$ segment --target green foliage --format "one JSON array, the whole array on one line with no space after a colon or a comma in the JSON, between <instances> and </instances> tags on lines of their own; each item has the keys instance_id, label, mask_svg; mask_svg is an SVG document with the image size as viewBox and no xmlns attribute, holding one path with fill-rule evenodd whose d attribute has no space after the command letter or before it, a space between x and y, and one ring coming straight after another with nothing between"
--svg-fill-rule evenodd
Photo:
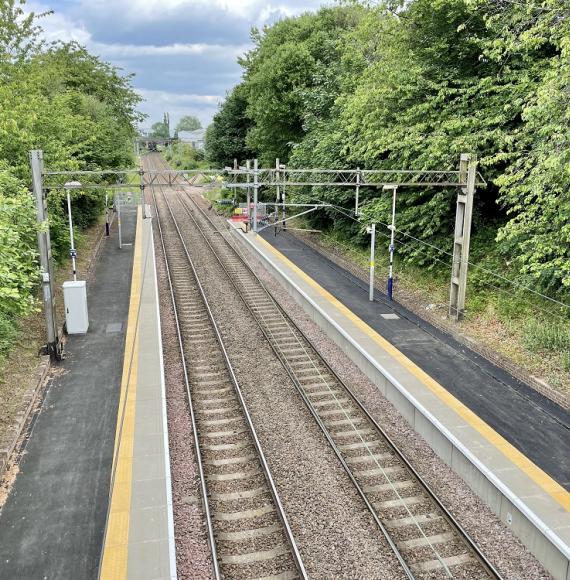
<instances>
[{"instance_id":1,"label":"green foliage","mask_svg":"<svg viewBox=\"0 0 570 580\"><path fill-rule=\"evenodd\" d=\"M28 152L32 149L43 149L45 167L56 170L73 169L108 169L129 166L133 163L132 140L135 134L135 124L142 119L136 108L141 98L131 88L131 77L120 75L117 69L93 56L76 43L43 44L39 39L41 31L37 19L48 15L24 14L22 1L8 0L0 4L0 333L0 355L11 342L18 318L30 313L35 307L34 295L39 279L36 251L36 214L33 200L28 190L30 179ZM65 197L62 187L48 191L48 206L53 253L56 259L62 256L68 243ZM104 201L102 190L73 190L73 218L79 230L92 224L99 217Z\"/></svg>"},{"instance_id":2,"label":"green foliage","mask_svg":"<svg viewBox=\"0 0 570 580\"><path fill-rule=\"evenodd\" d=\"M347 30L351 30L358 21L361 11L359 7L322 8L317 15L305 14L297 18L281 20L261 33L254 30L252 37L256 47L240 60L244 70L243 90L247 100L247 114L255 122L247 135L246 142L250 149L256 151L263 164L273 164L276 156L286 163L292 150L296 148L309 130L318 128L333 104L339 90L340 76L340 60Z\"/></svg>"},{"instance_id":3,"label":"green foliage","mask_svg":"<svg viewBox=\"0 0 570 580\"><path fill-rule=\"evenodd\" d=\"M27 192L22 182L0 166L0 317L27 315L33 309L34 303L31 291L37 283L38 270L36 260L36 222L34 216L34 206L32 198Z\"/></svg>"},{"instance_id":4,"label":"green foliage","mask_svg":"<svg viewBox=\"0 0 570 580\"><path fill-rule=\"evenodd\" d=\"M488 0L412 0L408 2L351 2L280 21L262 31L252 30L254 48L241 59L244 80L230 93L208 133L212 161L230 165L233 158L259 157L263 165L274 165L276 156L291 166L304 167L383 169L456 169L461 152L476 154L489 186L477 190L474 215L474 241L481 240L482 252L476 256L492 270L506 273L518 282L566 300L570 297L570 91L570 9L566 0L530 0L499 2ZM407 238L399 248L402 257L411 263L438 269L451 249L456 192L450 189L400 189L397 207L397 229L443 249L438 251ZM365 220L388 223L392 201L378 189L360 190ZM354 202L352 189L289 191L289 195L304 201L319 199L350 209ZM328 212L311 218L318 227L332 227L352 235L358 243L363 229L338 213ZM481 288L492 282L487 273L477 271L473 282ZM492 283L509 287L494 277Z\"/></svg>"},{"instance_id":5,"label":"green foliage","mask_svg":"<svg viewBox=\"0 0 570 580\"><path fill-rule=\"evenodd\" d=\"M170 137L169 128L165 122L161 121L162 122L157 122L152 125L148 136L163 139L167 139Z\"/></svg>"},{"instance_id":6,"label":"green foliage","mask_svg":"<svg viewBox=\"0 0 570 580\"><path fill-rule=\"evenodd\" d=\"M245 143L247 133L253 125L246 115L247 100L242 87L238 86L228 94L220 109L215 115L212 122L206 130L205 143L206 157L210 163L220 167L233 166L233 158L243 161L253 155Z\"/></svg>"},{"instance_id":7,"label":"green foliage","mask_svg":"<svg viewBox=\"0 0 570 580\"><path fill-rule=\"evenodd\" d=\"M194 170L195 169L204 168L208 165L204 161L204 153L201 151L196 149L191 145L187 143L182 143L178 142L173 144L165 150L164 155L171 165L176 169Z\"/></svg>"},{"instance_id":8,"label":"green foliage","mask_svg":"<svg viewBox=\"0 0 570 580\"><path fill-rule=\"evenodd\" d=\"M529 350L533 350L566 351L570 352L570 329L567 324L561 323L550 323L543 321L532 320L525 327L523 336L525 344Z\"/></svg>"},{"instance_id":9,"label":"green foliage","mask_svg":"<svg viewBox=\"0 0 570 580\"><path fill-rule=\"evenodd\" d=\"M11 350L18 333L18 325L16 321L11 318L6 316L4 313L0 312L0 365L3 361L3 360Z\"/></svg>"},{"instance_id":10,"label":"green foliage","mask_svg":"<svg viewBox=\"0 0 570 580\"><path fill-rule=\"evenodd\" d=\"M192 131L197 130L202 128L200 120L196 117L192 115L186 115L181 118L176 126L176 132L183 131Z\"/></svg>"}]
</instances>

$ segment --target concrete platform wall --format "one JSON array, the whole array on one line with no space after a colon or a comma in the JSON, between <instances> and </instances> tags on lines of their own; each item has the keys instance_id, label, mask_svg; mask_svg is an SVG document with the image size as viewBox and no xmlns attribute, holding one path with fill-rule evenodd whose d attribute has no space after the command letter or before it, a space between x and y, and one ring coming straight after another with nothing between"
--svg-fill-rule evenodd
<instances>
[{"instance_id":1,"label":"concrete platform wall","mask_svg":"<svg viewBox=\"0 0 570 580\"><path fill-rule=\"evenodd\" d=\"M253 234L244 235L241 231L234 230L234 235L244 247L253 252L311 318L351 359L369 378L405 418L408 422L430 445L438 455L462 477L479 497L508 525L524 544L550 572L556 580L570 580L570 548L511 490L417 400L407 392L406 388L359 344L326 312L281 268L261 249Z\"/></svg>"}]
</instances>

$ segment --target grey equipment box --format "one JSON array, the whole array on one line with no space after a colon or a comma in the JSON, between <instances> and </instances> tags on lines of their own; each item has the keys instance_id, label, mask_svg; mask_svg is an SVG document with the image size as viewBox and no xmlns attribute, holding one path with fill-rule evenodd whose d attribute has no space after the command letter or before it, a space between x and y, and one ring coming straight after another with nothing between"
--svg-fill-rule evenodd
<instances>
[{"instance_id":1,"label":"grey equipment box","mask_svg":"<svg viewBox=\"0 0 570 580\"><path fill-rule=\"evenodd\" d=\"M64 300L66 317L67 334L86 334L89 325L87 304L86 281L66 281L63 285Z\"/></svg>"}]
</instances>

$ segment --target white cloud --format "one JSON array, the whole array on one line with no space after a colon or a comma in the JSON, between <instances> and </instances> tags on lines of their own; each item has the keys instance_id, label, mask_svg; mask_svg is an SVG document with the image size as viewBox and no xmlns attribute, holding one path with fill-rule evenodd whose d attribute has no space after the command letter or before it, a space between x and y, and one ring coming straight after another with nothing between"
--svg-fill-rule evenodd
<instances>
[{"instance_id":1,"label":"white cloud","mask_svg":"<svg viewBox=\"0 0 570 580\"><path fill-rule=\"evenodd\" d=\"M252 20L252 23L263 20L259 16L280 12L284 15L289 16L317 8L325 2L321 0L313 0L282 2L268 2L264 0L81 0L82 7L92 12L110 11L120 13L122 17L131 21L155 19L183 9L190 11L206 11L210 12L223 11L237 17ZM119 8L120 4L129 8L124 11Z\"/></svg>"},{"instance_id":2,"label":"white cloud","mask_svg":"<svg viewBox=\"0 0 570 580\"><path fill-rule=\"evenodd\" d=\"M80 0L69 1L51 0L28 0L25 10L40 13L57 6L54 14L42 19L41 24L46 40L76 41L86 46L90 52L120 67L127 73L133 71L137 74L133 82L136 89L145 99L139 109L149 115L149 123L161 119L164 111L168 111L174 124L181 115L195 114L205 126L209 123L225 93L238 81L240 72L235 58L249 50L248 37L250 26L260 27L282 16L290 16L320 7L321 0Z\"/></svg>"},{"instance_id":3,"label":"white cloud","mask_svg":"<svg viewBox=\"0 0 570 580\"><path fill-rule=\"evenodd\" d=\"M249 49L249 45L228 45L197 43L195 44L190 43L188 44L177 43L163 46L149 45L115 44L95 43L91 42L89 47L101 56L111 58L155 56L198 55L222 56L230 58L234 58L242 54Z\"/></svg>"},{"instance_id":4,"label":"white cloud","mask_svg":"<svg viewBox=\"0 0 570 580\"><path fill-rule=\"evenodd\" d=\"M63 13L55 10L54 13L41 19L40 23L43 30L45 39L50 42L57 41L69 42L74 41L84 45L88 44L91 39L91 35L87 29L82 25L76 22ZM36 2L28 2L24 7L26 13L33 12L40 14L50 10L49 6L45 4Z\"/></svg>"}]
</instances>

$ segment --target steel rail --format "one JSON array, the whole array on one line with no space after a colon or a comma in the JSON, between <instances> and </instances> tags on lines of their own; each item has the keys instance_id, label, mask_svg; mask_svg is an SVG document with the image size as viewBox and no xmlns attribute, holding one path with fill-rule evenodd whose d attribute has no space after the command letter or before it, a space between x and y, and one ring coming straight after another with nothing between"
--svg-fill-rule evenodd
<instances>
[{"instance_id":1,"label":"steel rail","mask_svg":"<svg viewBox=\"0 0 570 580\"><path fill-rule=\"evenodd\" d=\"M455 529L466 546L475 556L491 577L496 578L501 578L499 573L487 559L472 539L445 507L430 487L417 472L397 446L372 417L356 395L327 363L305 334L288 316L280 306L272 294L266 287L233 245L228 242L225 237L221 235L226 245L262 288L285 321L293 331L299 333L320 360L319 361L344 389L348 393L352 400L406 467L441 512L451 527ZM400 562L404 562L404 570L410 578L414 578L408 567L385 527L381 522L374 507L372 507L364 492L353 476L350 469L346 464L340 451L332 440L328 429L322 422L312 404L305 395L304 389L280 352L274 346L272 340L259 320L259 315L253 311L237 285L192 214L186 205L188 214L194 221L197 228L207 243L255 320L274 351L282 363L304 401L325 435L373 516ZM192 201L193 205L216 232L222 233L188 193L186 198Z\"/></svg>"},{"instance_id":2,"label":"steel rail","mask_svg":"<svg viewBox=\"0 0 570 580\"><path fill-rule=\"evenodd\" d=\"M248 409L224 343L208 301L206 294L195 267L167 197L160 187L163 195L190 266L219 345L233 386L237 395L244 416L261 464L263 473L270 489L271 494L276 506L278 516L284 527L287 540L290 546L294 563L301 578L306 579L307 575L303 562L278 493ZM196 425L193 420L193 428L198 454L200 454L200 446L198 438ZM216 540L208 507L209 528L213 540ZM207 502L206 482L204 477L203 481L202 491ZM190 405L192 407L189 383L188 381L188 389ZM160 226L160 219L156 208L157 222ZM153 198L157 208L156 199L153 192ZM218 554L214 548L213 555ZM185 376L187 379L187 373L185 368ZM163 251L166 251L163 243ZM201 476L205 476L202 470ZM186 361L186 354L183 354ZM163 240L161 230L161 240Z\"/></svg>"}]
</instances>

